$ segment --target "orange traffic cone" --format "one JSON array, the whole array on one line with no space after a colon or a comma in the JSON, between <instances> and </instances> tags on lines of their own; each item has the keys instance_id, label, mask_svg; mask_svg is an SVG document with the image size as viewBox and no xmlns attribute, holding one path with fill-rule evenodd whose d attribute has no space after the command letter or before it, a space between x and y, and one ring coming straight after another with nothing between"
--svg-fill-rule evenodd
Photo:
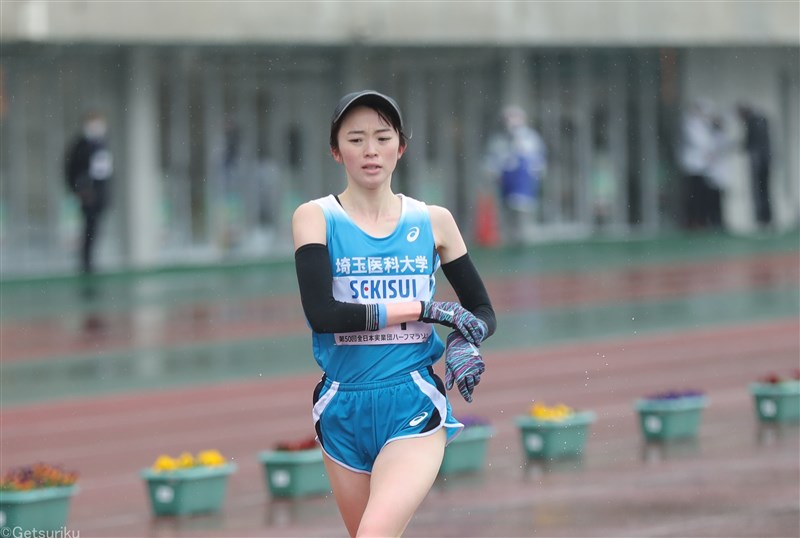
<instances>
[{"instance_id":1,"label":"orange traffic cone","mask_svg":"<svg viewBox=\"0 0 800 538\"><path fill-rule=\"evenodd\" d=\"M486 247L493 247L499 245L500 241L497 218L497 214L494 197L489 194L478 194L477 203L477 212L475 220L475 237L478 245Z\"/></svg>"}]
</instances>

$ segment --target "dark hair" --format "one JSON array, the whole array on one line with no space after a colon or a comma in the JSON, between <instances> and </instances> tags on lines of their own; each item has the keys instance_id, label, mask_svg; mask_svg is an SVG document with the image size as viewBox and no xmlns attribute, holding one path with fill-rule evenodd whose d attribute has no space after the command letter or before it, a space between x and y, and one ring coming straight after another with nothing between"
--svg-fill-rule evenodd
<instances>
[{"instance_id":1,"label":"dark hair","mask_svg":"<svg viewBox=\"0 0 800 538\"><path fill-rule=\"evenodd\" d=\"M331 125L329 143L331 149L338 150L338 133L345 118L350 110L356 106L364 106L373 110L388 124L398 133L400 140L400 146L403 147L407 145L408 138L403 129L402 121L398 109L389 102L382 96L378 94L367 94L353 100L347 104L343 110L336 115L334 120Z\"/></svg>"}]
</instances>

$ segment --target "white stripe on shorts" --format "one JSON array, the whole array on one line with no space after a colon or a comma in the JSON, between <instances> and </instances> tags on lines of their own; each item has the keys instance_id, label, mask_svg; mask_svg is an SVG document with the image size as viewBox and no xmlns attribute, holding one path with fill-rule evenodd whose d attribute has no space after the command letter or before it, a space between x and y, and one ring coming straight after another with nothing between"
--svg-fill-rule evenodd
<instances>
[{"instance_id":1,"label":"white stripe on shorts","mask_svg":"<svg viewBox=\"0 0 800 538\"><path fill-rule=\"evenodd\" d=\"M323 412L337 392L338 390L339 382L334 382L331 383L328 391L319 399L313 407L312 416L314 424L318 422Z\"/></svg>"},{"instance_id":2,"label":"white stripe on shorts","mask_svg":"<svg viewBox=\"0 0 800 538\"><path fill-rule=\"evenodd\" d=\"M440 424L444 424L447 418L447 402L445 396L441 394L435 385L434 385L422 378L422 377L418 371L412 371L411 375L414 381L421 391L430 398L439 413L441 421Z\"/></svg>"}]
</instances>

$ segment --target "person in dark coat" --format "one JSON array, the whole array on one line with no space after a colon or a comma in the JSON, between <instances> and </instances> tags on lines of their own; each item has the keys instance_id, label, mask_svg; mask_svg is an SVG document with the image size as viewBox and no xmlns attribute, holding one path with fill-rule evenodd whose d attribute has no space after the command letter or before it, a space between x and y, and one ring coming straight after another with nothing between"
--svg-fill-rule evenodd
<instances>
[{"instance_id":1,"label":"person in dark coat","mask_svg":"<svg viewBox=\"0 0 800 538\"><path fill-rule=\"evenodd\" d=\"M712 125L713 105L705 99L693 99L682 115L679 161L684 177L684 186L686 209L686 227L691 230L701 230L716 227L715 212L716 189L713 185L710 175L714 150Z\"/></svg>"},{"instance_id":2,"label":"person in dark coat","mask_svg":"<svg viewBox=\"0 0 800 538\"><path fill-rule=\"evenodd\" d=\"M82 272L88 274L94 272L94 248L98 234L101 217L108 205L110 192L110 183L113 173L113 156L108 146L107 133L107 123L104 114L93 112L86 115L82 133L71 142L67 151L64 165L67 188L79 199L84 224L80 252L80 267Z\"/></svg>"},{"instance_id":3,"label":"person in dark coat","mask_svg":"<svg viewBox=\"0 0 800 538\"><path fill-rule=\"evenodd\" d=\"M756 221L761 228L769 227L772 222L772 214L770 198L770 175L771 153L769 126L767 118L748 105L740 104L737 108L739 116L743 122L745 129L745 135L743 148L748 154L750 162L751 177Z\"/></svg>"}]
</instances>

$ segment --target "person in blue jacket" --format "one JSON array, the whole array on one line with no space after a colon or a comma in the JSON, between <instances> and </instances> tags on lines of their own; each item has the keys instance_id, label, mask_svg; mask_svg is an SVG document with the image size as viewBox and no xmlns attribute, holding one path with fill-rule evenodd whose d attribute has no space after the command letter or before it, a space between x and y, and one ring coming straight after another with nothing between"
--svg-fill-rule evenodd
<instances>
[{"instance_id":1,"label":"person in blue jacket","mask_svg":"<svg viewBox=\"0 0 800 538\"><path fill-rule=\"evenodd\" d=\"M505 243L514 246L524 245L528 240L528 230L535 220L538 211L542 177L547 169L547 158L545 144L537 131L529 126L526 112L518 106L511 105L504 108L502 114L503 130L490 139L485 166L489 175L497 185L502 208L502 230Z\"/></svg>"},{"instance_id":2,"label":"person in blue jacket","mask_svg":"<svg viewBox=\"0 0 800 538\"><path fill-rule=\"evenodd\" d=\"M485 368L478 346L495 331L495 315L487 293L453 217L447 209L422 202L392 191L392 173L408 147L401 111L394 99L371 89L345 95L336 106L330 126L330 148L333 158L342 165L348 182L343 192L307 202L296 208L292 222L296 269L303 309L311 329L314 356L324 374L314 391L312 416L333 492L350 536L400 536L436 478L446 444L464 427L453 416L445 389L457 385L462 396L469 402ZM435 301L435 274L440 267L459 298L458 302ZM445 354L445 383L434 373L433 365ZM452 329L445 346L432 325L440 324Z\"/></svg>"}]
</instances>

